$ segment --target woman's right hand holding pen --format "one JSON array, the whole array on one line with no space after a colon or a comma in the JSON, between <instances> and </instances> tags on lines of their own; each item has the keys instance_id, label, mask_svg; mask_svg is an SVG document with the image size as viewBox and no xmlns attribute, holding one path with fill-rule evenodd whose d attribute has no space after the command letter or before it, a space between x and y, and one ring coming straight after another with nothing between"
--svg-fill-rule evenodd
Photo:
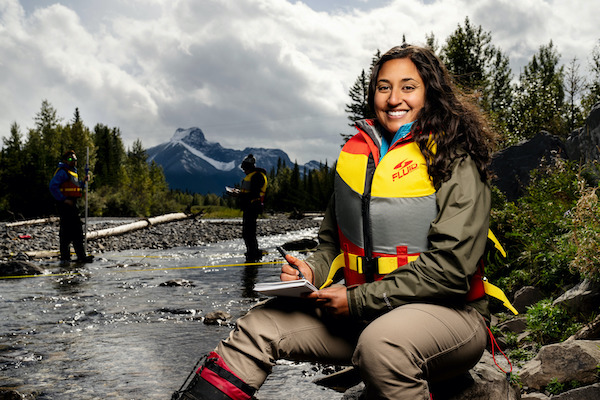
<instances>
[{"instance_id":1,"label":"woman's right hand holding pen","mask_svg":"<svg viewBox=\"0 0 600 400\"><path fill-rule=\"evenodd\" d=\"M286 262L293 264L298 267L304 276L309 282L314 283L314 279L313 272L306 262L288 254L286 257ZM280 280L283 281L287 281L296 280L300 279L298 270L293 267L289 264L284 264L281 269Z\"/></svg>"}]
</instances>

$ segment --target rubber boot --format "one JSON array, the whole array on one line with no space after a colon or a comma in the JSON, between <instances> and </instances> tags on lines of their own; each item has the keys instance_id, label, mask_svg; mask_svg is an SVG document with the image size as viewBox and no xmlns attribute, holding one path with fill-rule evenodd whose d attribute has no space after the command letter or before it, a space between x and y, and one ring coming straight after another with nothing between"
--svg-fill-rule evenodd
<instances>
[{"instance_id":1,"label":"rubber boot","mask_svg":"<svg viewBox=\"0 0 600 400\"><path fill-rule=\"evenodd\" d=\"M256 390L243 381L229 369L222 358L216 352L211 352L208 356L203 366L199 368L194 377L186 389L174 395L172 399L185 400L250 400Z\"/></svg>"}]
</instances>

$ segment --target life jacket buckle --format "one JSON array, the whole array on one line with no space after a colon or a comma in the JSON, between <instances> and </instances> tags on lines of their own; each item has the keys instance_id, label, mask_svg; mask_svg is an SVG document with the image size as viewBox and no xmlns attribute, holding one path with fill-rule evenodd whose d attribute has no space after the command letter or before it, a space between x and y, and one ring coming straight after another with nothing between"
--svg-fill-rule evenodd
<instances>
[{"instance_id":1,"label":"life jacket buckle","mask_svg":"<svg viewBox=\"0 0 600 400\"><path fill-rule=\"evenodd\" d=\"M366 282L373 282L376 273L378 273L378 264L379 256L375 257L367 256L361 256L357 258L359 259L362 267L362 273L364 274Z\"/></svg>"}]
</instances>

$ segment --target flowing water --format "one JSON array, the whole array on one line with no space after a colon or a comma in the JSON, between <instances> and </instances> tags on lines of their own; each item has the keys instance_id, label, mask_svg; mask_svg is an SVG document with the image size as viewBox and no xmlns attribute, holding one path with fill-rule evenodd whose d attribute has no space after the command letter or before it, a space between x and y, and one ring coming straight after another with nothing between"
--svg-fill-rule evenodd
<instances>
[{"instance_id":1,"label":"flowing water","mask_svg":"<svg viewBox=\"0 0 600 400\"><path fill-rule=\"evenodd\" d=\"M180 248L157 251L139 250L101 254L93 263L78 267L61 267L58 263L43 264L49 274L39 277L0 280L0 387L13 388L23 394L33 394L38 399L169 399L172 393L180 387L200 357L213 349L219 340L226 338L233 325L204 325L201 317L212 311L225 311L231 314L233 322L260 299L251 289L256 281L276 281L282 260L273 247L287 241L314 237L316 230L305 230L281 235L259 238L260 247L270 252L259 266L242 266L244 248L241 240L227 241L194 248ZM280 362L257 395L260 400L301 399L340 399L343 395L312 383L323 374L314 364ZM194 286L167 286L161 285L177 278L189 281Z\"/></svg>"}]
</instances>

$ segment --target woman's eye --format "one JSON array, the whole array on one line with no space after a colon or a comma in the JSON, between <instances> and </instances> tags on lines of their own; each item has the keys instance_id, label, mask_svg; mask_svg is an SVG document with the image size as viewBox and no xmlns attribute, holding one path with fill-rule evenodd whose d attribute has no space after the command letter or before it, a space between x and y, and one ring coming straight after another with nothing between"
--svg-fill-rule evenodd
<instances>
[{"instance_id":1,"label":"woman's eye","mask_svg":"<svg viewBox=\"0 0 600 400\"><path fill-rule=\"evenodd\" d=\"M405 91L412 91L416 88L414 86L410 85L407 85L403 86L402 90Z\"/></svg>"},{"instance_id":2,"label":"woman's eye","mask_svg":"<svg viewBox=\"0 0 600 400\"><path fill-rule=\"evenodd\" d=\"M390 90L390 86L386 85L382 85L378 86L378 91L380 91L381 92Z\"/></svg>"}]
</instances>

